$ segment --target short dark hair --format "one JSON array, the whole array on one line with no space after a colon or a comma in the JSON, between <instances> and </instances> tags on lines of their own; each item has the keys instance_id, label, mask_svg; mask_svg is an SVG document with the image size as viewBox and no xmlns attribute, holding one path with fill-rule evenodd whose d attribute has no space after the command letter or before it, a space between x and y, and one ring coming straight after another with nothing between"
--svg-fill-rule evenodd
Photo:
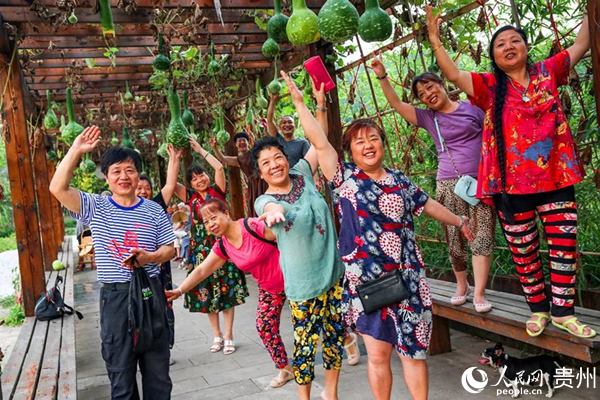
<instances>
[{"instance_id":1,"label":"short dark hair","mask_svg":"<svg viewBox=\"0 0 600 400\"><path fill-rule=\"evenodd\" d=\"M141 170L141 165L142 163L140 155L132 149L116 146L117 147L112 147L105 151L101 159L100 165L101 167L101 172L106 176L108 172L109 167L115 164L129 160L133 162L138 174Z\"/></svg>"},{"instance_id":2,"label":"short dark hair","mask_svg":"<svg viewBox=\"0 0 600 400\"><path fill-rule=\"evenodd\" d=\"M214 212L218 211L222 213L225 213L230 211L229 206L226 202L218 198L214 197L208 199L201 205L199 210L202 211L201 210L206 208L210 212Z\"/></svg>"},{"instance_id":3,"label":"short dark hair","mask_svg":"<svg viewBox=\"0 0 600 400\"><path fill-rule=\"evenodd\" d=\"M152 189L152 183L150 179L147 175L143 174L139 176L139 180L142 181L147 181L151 189Z\"/></svg>"},{"instance_id":4,"label":"short dark hair","mask_svg":"<svg viewBox=\"0 0 600 400\"><path fill-rule=\"evenodd\" d=\"M350 152L350 145L352 138L362 130L365 129L373 129L377 131L381 138L383 143L385 144L387 139L385 133L381 127L375 122L369 118L363 118L355 120L348 126L343 134L342 139L342 147L345 152L348 153Z\"/></svg>"},{"instance_id":5,"label":"short dark hair","mask_svg":"<svg viewBox=\"0 0 600 400\"><path fill-rule=\"evenodd\" d=\"M186 176L187 182L191 182L192 179L194 174L199 175L206 173L205 169L198 164L192 164L188 169L186 172Z\"/></svg>"},{"instance_id":6,"label":"short dark hair","mask_svg":"<svg viewBox=\"0 0 600 400\"><path fill-rule=\"evenodd\" d=\"M274 137L266 136L255 143L252 149L252 159L255 167L258 171L258 159L261 152L266 149L274 147L280 150L287 160L288 159L287 155L282 144Z\"/></svg>"},{"instance_id":7,"label":"short dark hair","mask_svg":"<svg viewBox=\"0 0 600 400\"><path fill-rule=\"evenodd\" d=\"M438 84L445 88L443 79L438 75L432 72L428 71L419 75L414 78L411 85L411 89L413 96L417 99L419 99L417 85L420 83L426 84L425 83L433 82Z\"/></svg>"},{"instance_id":8,"label":"short dark hair","mask_svg":"<svg viewBox=\"0 0 600 400\"><path fill-rule=\"evenodd\" d=\"M237 139L243 138L249 141L250 140L249 135L245 132L237 132L233 137L233 141L234 143L238 140Z\"/></svg>"}]
</instances>

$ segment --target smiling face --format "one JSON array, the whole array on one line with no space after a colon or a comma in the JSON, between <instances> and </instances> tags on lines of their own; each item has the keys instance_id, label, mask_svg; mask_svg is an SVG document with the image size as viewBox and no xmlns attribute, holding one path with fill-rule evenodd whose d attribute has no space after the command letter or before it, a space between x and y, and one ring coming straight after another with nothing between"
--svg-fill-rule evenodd
<instances>
[{"instance_id":1,"label":"smiling face","mask_svg":"<svg viewBox=\"0 0 600 400\"><path fill-rule=\"evenodd\" d=\"M361 128L352 138L350 142L350 151L352 159L357 166L365 171L372 171L380 169L382 165L384 157L384 150L383 141L379 132L374 128L368 127L370 128Z\"/></svg>"},{"instance_id":2,"label":"smiling face","mask_svg":"<svg viewBox=\"0 0 600 400\"><path fill-rule=\"evenodd\" d=\"M152 198L152 189L149 182L145 179L140 179L137 186L136 191L136 195L143 198L148 199Z\"/></svg>"},{"instance_id":3,"label":"smiling face","mask_svg":"<svg viewBox=\"0 0 600 400\"><path fill-rule=\"evenodd\" d=\"M270 187L275 186L287 186L289 179L289 162L281 150L276 147L266 147L259 152L257 159L257 163L260 176Z\"/></svg>"},{"instance_id":4,"label":"smiling face","mask_svg":"<svg viewBox=\"0 0 600 400\"><path fill-rule=\"evenodd\" d=\"M429 81L423 81L416 84L417 94L420 101L429 108L435 111L442 109L450 100L446 91L444 87L437 82Z\"/></svg>"},{"instance_id":5,"label":"smiling face","mask_svg":"<svg viewBox=\"0 0 600 400\"><path fill-rule=\"evenodd\" d=\"M238 151L239 152L243 153L248 151L249 149L249 143L247 139L243 137L236 138L235 145Z\"/></svg>"},{"instance_id":6,"label":"smiling face","mask_svg":"<svg viewBox=\"0 0 600 400\"><path fill-rule=\"evenodd\" d=\"M197 192L203 193L207 191L210 185L210 179L208 175L204 172L200 174L196 173L192 174L190 182L190 185L193 190Z\"/></svg>"},{"instance_id":7,"label":"smiling face","mask_svg":"<svg viewBox=\"0 0 600 400\"><path fill-rule=\"evenodd\" d=\"M204 224L210 234L220 237L224 234L228 227L228 224L233 221L227 211L223 212L214 207L208 206L206 207L202 207L200 211L202 218Z\"/></svg>"},{"instance_id":8,"label":"smiling face","mask_svg":"<svg viewBox=\"0 0 600 400\"><path fill-rule=\"evenodd\" d=\"M294 119L290 116L282 116L279 122L279 129L281 133L284 137L288 138L292 137L295 130L295 126Z\"/></svg>"},{"instance_id":9,"label":"smiling face","mask_svg":"<svg viewBox=\"0 0 600 400\"><path fill-rule=\"evenodd\" d=\"M136 168L134 162L127 158L126 160L110 165L107 170L106 177L109 188L113 195L125 197L130 197L135 196L139 181L139 173Z\"/></svg>"},{"instance_id":10,"label":"smiling face","mask_svg":"<svg viewBox=\"0 0 600 400\"><path fill-rule=\"evenodd\" d=\"M492 50L493 60L500 69L506 73L512 71L525 67L527 63L528 53L528 49L527 44L522 36L516 31L512 29L507 29L497 35L492 45Z\"/></svg>"}]
</instances>

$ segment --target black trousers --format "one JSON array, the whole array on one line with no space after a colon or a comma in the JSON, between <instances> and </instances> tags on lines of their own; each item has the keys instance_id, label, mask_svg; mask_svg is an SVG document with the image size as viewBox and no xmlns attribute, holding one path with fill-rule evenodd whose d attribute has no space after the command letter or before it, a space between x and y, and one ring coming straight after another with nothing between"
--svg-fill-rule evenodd
<instances>
[{"instance_id":1,"label":"black trousers","mask_svg":"<svg viewBox=\"0 0 600 400\"><path fill-rule=\"evenodd\" d=\"M169 343L169 336L166 317L164 321L165 325L164 332L152 349L140 354L134 352L132 336L128 331L128 302L129 284L125 283L103 285L100 295L100 332L102 345L101 350L106 366L111 385L111 399L116 400L136 400L140 398L136 380L136 375L138 363L142 378L142 384L143 400L163 400L170 399L171 395L172 384L169 374L169 360L170 356ZM150 278L153 293L164 296L162 284L158 278Z\"/></svg>"}]
</instances>

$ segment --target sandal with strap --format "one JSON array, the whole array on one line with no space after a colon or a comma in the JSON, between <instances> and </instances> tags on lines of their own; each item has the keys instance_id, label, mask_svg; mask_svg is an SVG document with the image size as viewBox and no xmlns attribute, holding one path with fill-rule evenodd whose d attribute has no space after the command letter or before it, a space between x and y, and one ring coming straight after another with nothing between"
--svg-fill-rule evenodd
<instances>
[{"instance_id":1,"label":"sandal with strap","mask_svg":"<svg viewBox=\"0 0 600 400\"><path fill-rule=\"evenodd\" d=\"M278 388L284 385L288 382L294 379L294 375L293 372L287 369L284 368L279 370L279 374L271 380L270 385L270 387L274 388Z\"/></svg>"},{"instance_id":2,"label":"sandal with strap","mask_svg":"<svg viewBox=\"0 0 600 400\"><path fill-rule=\"evenodd\" d=\"M210 348L210 352L215 353L220 352L223 348L223 343L224 341L222 337L216 337L213 339L213 343L211 347Z\"/></svg>"},{"instance_id":3,"label":"sandal with strap","mask_svg":"<svg viewBox=\"0 0 600 400\"><path fill-rule=\"evenodd\" d=\"M452 296L450 300L451 305L459 306L465 304L467 300L467 298L470 293L470 286L467 286L467 288L464 295L460 296Z\"/></svg>"},{"instance_id":4,"label":"sandal with strap","mask_svg":"<svg viewBox=\"0 0 600 400\"><path fill-rule=\"evenodd\" d=\"M348 362L348 365L353 366L358 364L360 360L360 351L358 347L357 340L357 335L354 333L349 333L349 337L351 337L350 343L343 345L346 350Z\"/></svg>"},{"instance_id":5,"label":"sandal with strap","mask_svg":"<svg viewBox=\"0 0 600 400\"><path fill-rule=\"evenodd\" d=\"M579 321L578 318L574 316L561 323L557 322L553 320L551 321L554 326L571 334L577 337L584 338L590 338L596 336L596 331L587 325ZM587 326L589 329L589 334L585 335L584 331ZM575 326L575 330L571 329L570 326Z\"/></svg>"},{"instance_id":6,"label":"sandal with strap","mask_svg":"<svg viewBox=\"0 0 600 400\"><path fill-rule=\"evenodd\" d=\"M529 320L526 321L526 330L527 334L532 337L537 337L543 332L547 325L550 318L549 313L545 312L534 312ZM531 324L535 325L538 329L537 331L533 331L528 328L527 324ZM532 319L535 317L537 319Z\"/></svg>"},{"instance_id":7,"label":"sandal with strap","mask_svg":"<svg viewBox=\"0 0 600 400\"><path fill-rule=\"evenodd\" d=\"M233 340L231 340L225 339L224 342L223 352L225 355L229 355L235 352L236 350L235 345Z\"/></svg>"}]
</instances>

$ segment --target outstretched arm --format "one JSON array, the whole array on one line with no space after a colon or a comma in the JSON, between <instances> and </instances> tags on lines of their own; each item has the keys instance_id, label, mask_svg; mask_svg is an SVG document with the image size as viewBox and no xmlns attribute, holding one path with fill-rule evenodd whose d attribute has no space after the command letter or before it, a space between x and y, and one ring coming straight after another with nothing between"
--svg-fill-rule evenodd
<instances>
[{"instance_id":1,"label":"outstretched arm","mask_svg":"<svg viewBox=\"0 0 600 400\"><path fill-rule=\"evenodd\" d=\"M337 169L338 156L336 151L329 141L321 126L307 108L303 100L303 96L293 81L285 71L281 71L281 75L288 86L292 101L295 107L306 138L312 144L311 148L305 157L310 164L312 157L308 157L314 149L317 155L318 164L327 180L333 179ZM312 161L311 166L312 172L316 171L317 165L313 165ZM324 91L324 83L318 91Z\"/></svg>"},{"instance_id":2,"label":"outstretched arm","mask_svg":"<svg viewBox=\"0 0 600 400\"><path fill-rule=\"evenodd\" d=\"M576 65L591 46L590 35L589 29L588 16L586 15L583 20L580 28L574 43L566 50L569 52L570 60L570 67L572 68Z\"/></svg>"},{"instance_id":3,"label":"outstretched arm","mask_svg":"<svg viewBox=\"0 0 600 400\"><path fill-rule=\"evenodd\" d=\"M179 287L173 290L165 290L165 294L167 298L167 301L171 302L181 296L195 287L214 272L224 265L226 261L218 256L212 251L211 251L205 260L193 270L181 284Z\"/></svg>"},{"instance_id":4,"label":"outstretched arm","mask_svg":"<svg viewBox=\"0 0 600 400\"><path fill-rule=\"evenodd\" d=\"M196 152L202 156L209 164L215 171L214 180L215 184L224 192L226 188L226 181L223 164L215 157L206 150L194 139L190 138L190 143L192 150Z\"/></svg>"},{"instance_id":5,"label":"outstretched arm","mask_svg":"<svg viewBox=\"0 0 600 400\"><path fill-rule=\"evenodd\" d=\"M445 76L459 88L465 92L469 97L474 95L473 84L470 72L466 71L460 70L455 63L450 57L443 46L440 37L439 28L441 21L441 17L434 15L433 10L431 6L427 6L426 9L428 33L430 42L435 56L440 69Z\"/></svg>"},{"instance_id":6,"label":"outstretched arm","mask_svg":"<svg viewBox=\"0 0 600 400\"><path fill-rule=\"evenodd\" d=\"M469 227L469 219L465 216L457 216L444 206L435 200L429 198L425 204L424 211L427 215L444 224L449 225L458 226L462 234L470 241L474 239L474 236Z\"/></svg>"},{"instance_id":7,"label":"outstretched arm","mask_svg":"<svg viewBox=\"0 0 600 400\"><path fill-rule=\"evenodd\" d=\"M279 100L279 94L271 94L267 111L267 131L269 135L275 137L277 134L277 127L274 120L275 116L275 109L277 104Z\"/></svg>"},{"instance_id":8,"label":"outstretched arm","mask_svg":"<svg viewBox=\"0 0 600 400\"><path fill-rule=\"evenodd\" d=\"M222 164L233 167L238 167L239 169L239 163L237 157L224 155L220 150L217 143L216 139L214 137L209 140L209 142L215 156Z\"/></svg>"},{"instance_id":9,"label":"outstretched arm","mask_svg":"<svg viewBox=\"0 0 600 400\"><path fill-rule=\"evenodd\" d=\"M416 125L417 123L417 119L415 107L409 104L404 102L398 97L388 78L388 75L385 67L380 57L378 56L373 59L371 66L379 81L384 94L387 100L394 109L406 120L411 124Z\"/></svg>"},{"instance_id":10,"label":"outstretched arm","mask_svg":"<svg viewBox=\"0 0 600 400\"><path fill-rule=\"evenodd\" d=\"M166 180L165 186L161 190L161 194L166 205L169 204L177 186L177 180L179 172L180 161L183 151L184 150L179 149L175 149L173 145L169 144L167 147L167 150L169 157Z\"/></svg>"},{"instance_id":11,"label":"outstretched arm","mask_svg":"<svg viewBox=\"0 0 600 400\"><path fill-rule=\"evenodd\" d=\"M72 179L74 170L76 169L82 156L86 153L93 151L96 147L100 139L100 129L96 126L92 126L84 129L82 133L76 138L61 162L58 165L49 186L50 191L64 207L73 212L80 213L81 209L80 192L75 188L69 186Z\"/></svg>"}]
</instances>

